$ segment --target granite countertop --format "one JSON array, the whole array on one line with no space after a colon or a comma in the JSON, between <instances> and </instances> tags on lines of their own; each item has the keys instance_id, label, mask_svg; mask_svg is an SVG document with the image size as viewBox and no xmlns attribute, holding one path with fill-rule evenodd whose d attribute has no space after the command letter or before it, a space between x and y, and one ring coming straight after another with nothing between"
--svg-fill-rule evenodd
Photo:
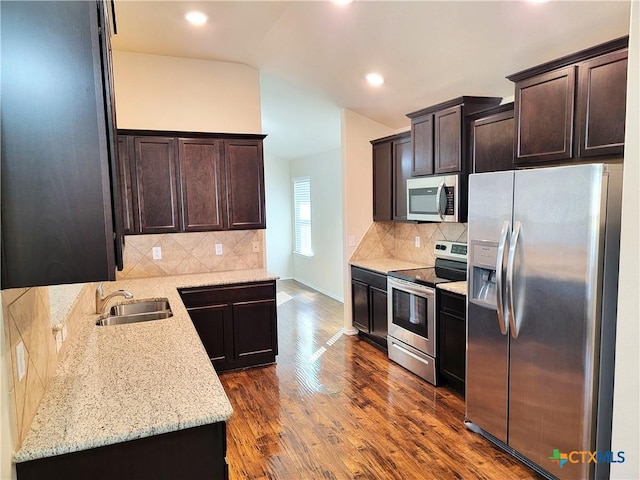
<instances>
[{"instance_id":1,"label":"granite countertop","mask_svg":"<svg viewBox=\"0 0 640 480\"><path fill-rule=\"evenodd\" d=\"M117 281L104 283L105 294L124 288L135 295L132 301L117 296L110 304L131 302L136 300L167 297L174 316L167 319L125 325L95 326L98 315L87 315L81 318L82 323L44 396L30 430L19 451L14 454L14 462L21 462L98 447L168 432L228 420L232 414L232 407L178 294L177 288L273 280L278 278L262 269Z\"/></svg>"},{"instance_id":2,"label":"granite countertop","mask_svg":"<svg viewBox=\"0 0 640 480\"><path fill-rule=\"evenodd\" d=\"M374 271L383 274L387 274L391 271L410 269L418 269L428 267L428 265L415 263L393 258L378 258L376 259L369 259L355 260L349 261L350 265Z\"/></svg>"},{"instance_id":3,"label":"granite countertop","mask_svg":"<svg viewBox=\"0 0 640 480\"><path fill-rule=\"evenodd\" d=\"M460 281L456 282L450 282L438 284L437 288L455 293L466 296L467 292L467 281Z\"/></svg>"}]
</instances>

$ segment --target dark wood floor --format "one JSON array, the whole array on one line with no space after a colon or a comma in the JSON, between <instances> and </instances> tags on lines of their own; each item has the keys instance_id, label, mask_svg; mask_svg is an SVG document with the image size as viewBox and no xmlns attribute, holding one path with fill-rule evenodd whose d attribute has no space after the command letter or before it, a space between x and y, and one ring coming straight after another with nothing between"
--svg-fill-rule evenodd
<instances>
[{"instance_id":1,"label":"dark wood floor","mask_svg":"<svg viewBox=\"0 0 640 480\"><path fill-rule=\"evenodd\" d=\"M341 303L307 288L289 279L278 283L278 289L294 297L278 307L279 354L276 365L221 374L220 378L234 409L234 414L228 425L228 459L231 480L258 479L298 480L325 479L409 480L414 479L540 479L535 473L463 426L464 398L445 388L436 388L388 360L385 354L357 337L342 335L343 308Z\"/></svg>"}]
</instances>

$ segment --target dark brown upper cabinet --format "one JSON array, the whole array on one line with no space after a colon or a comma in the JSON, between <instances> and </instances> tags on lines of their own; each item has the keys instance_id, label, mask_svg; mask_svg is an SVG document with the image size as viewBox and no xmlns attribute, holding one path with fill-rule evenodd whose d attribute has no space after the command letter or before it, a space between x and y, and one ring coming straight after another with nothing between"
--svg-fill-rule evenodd
<instances>
[{"instance_id":1,"label":"dark brown upper cabinet","mask_svg":"<svg viewBox=\"0 0 640 480\"><path fill-rule=\"evenodd\" d=\"M511 102L475 114L469 117L471 138L470 143L473 173L478 173L509 170L514 169L514 104Z\"/></svg>"},{"instance_id":2,"label":"dark brown upper cabinet","mask_svg":"<svg viewBox=\"0 0 640 480\"><path fill-rule=\"evenodd\" d=\"M127 189L123 188L122 204L132 201L134 214L130 219L134 226L127 233L159 233L266 228L262 140L265 135L133 130L119 130L120 146L129 154L121 156L121 171L127 172L125 159L129 158L131 175L132 193L131 200L126 196Z\"/></svg>"},{"instance_id":3,"label":"dark brown upper cabinet","mask_svg":"<svg viewBox=\"0 0 640 480\"><path fill-rule=\"evenodd\" d=\"M587 158L614 156L623 156L626 101L627 53L628 36L576 53L506 77L515 82L515 136L514 140L515 164L521 166L549 163L562 163Z\"/></svg>"},{"instance_id":4,"label":"dark brown upper cabinet","mask_svg":"<svg viewBox=\"0 0 640 480\"><path fill-rule=\"evenodd\" d=\"M176 153L176 139L169 137L144 137L133 137L137 208L140 233L170 233L179 231L180 227Z\"/></svg>"},{"instance_id":5,"label":"dark brown upper cabinet","mask_svg":"<svg viewBox=\"0 0 640 480\"><path fill-rule=\"evenodd\" d=\"M627 79L627 64L628 50L613 52L579 64L578 105L577 127L578 137L578 157L588 157L604 155L622 155L624 151Z\"/></svg>"},{"instance_id":6,"label":"dark brown upper cabinet","mask_svg":"<svg viewBox=\"0 0 640 480\"><path fill-rule=\"evenodd\" d=\"M119 170L118 168L121 196L121 204L124 234L130 234L135 232L136 226L135 216L134 190L132 179L132 163L131 154L133 147L131 146L132 138L128 137L118 136L118 152Z\"/></svg>"},{"instance_id":7,"label":"dark brown upper cabinet","mask_svg":"<svg viewBox=\"0 0 640 480\"><path fill-rule=\"evenodd\" d=\"M2 50L2 110L1 139L2 289L10 288L114 280L116 268L121 265L122 235L119 202L116 139L110 51L110 19L104 9L104 2L3 2L0 30Z\"/></svg>"},{"instance_id":8,"label":"dark brown upper cabinet","mask_svg":"<svg viewBox=\"0 0 640 480\"><path fill-rule=\"evenodd\" d=\"M180 138L179 143L179 151L180 175L182 192L183 226L183 231L205 231L220 230L224 229L223 213L224 209L222 192L224 179L221 158L222 141L217 140Z\"/></svg>"},{"instance_id":9,"label":"dark brown upper cabinet","mask_svg":"<svg viewBox=\"0 0 640 480\"><path fill-rule=\"evenodd\" d=\"M411 113L407 115L411 120L411 139L413 147L413 154L411 176L418 176L461 172L468 173L470 169L467 153L468 132L465 123L465 117L478 111L487 109L500 103L501 97L484 97L464 96Z\"/></svg>"},{"instance_id":10,"label":"dark brown upper cabinet","mask_svg":"<svg viewBox=\"0 0 640 480\"><path fill-rule=\"evenodd\" d=\"M406 179L411 177L412 161L411 132L406 132L399 134L371 141L373 149L373 221L407 221Z\"/></svg>"},{"instance_id":11,"label":"dark brown upper cabinet","mask_svg":"<svg viewBox=\"0 0 640 480\"><path fill-rule=\"evenodd\" d=\"M407 202L406 183L407 179L411 177L412 147L410 132L401 135L392 143L393 152L392 161L393 195L392 197L393 221L407 221Z\"/></svg>"},{"instance_id":12,"label":"dark brown upper cabinet","mask_svg":"<svg viewBox=\"0 0 640 480\"><path fill-rule=\"evenodd\" d=\"M392 221L392 140L384 140L380 143L376 140L372 141L373 149L373 221Z\"/></svg>"},{"instance_id":13,"label":"dark brown upper cabinet","mask_svg":"<svg viewBox=\"0 0 640 480\"><path fill-rule=\"evenodd\" d=\"M266 229L264 179L264 168L262 144L262 140L236 139L224 141L224 158L226 179L227 229Z\"/></svg>"}]
</instances>

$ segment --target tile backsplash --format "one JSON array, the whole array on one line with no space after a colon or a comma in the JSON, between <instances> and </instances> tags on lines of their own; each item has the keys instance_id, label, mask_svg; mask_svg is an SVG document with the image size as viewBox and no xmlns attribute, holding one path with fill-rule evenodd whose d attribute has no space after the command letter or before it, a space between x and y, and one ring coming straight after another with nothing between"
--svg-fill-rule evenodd
<instances>
[{"instance_id":1,"label":"tile backsplash","mask_svg":"<svg viewBox=\"0 0 640 480\"><path fill-rule=\"evenodd\" d=\"M430 266L435 264L433 253L436 242L441 240L456 241L467 243L467 229L466 224L458 223L415 223L373 222L352 256L350 260L357 260L383 258L394 258ZM420 246L416 248L415 243L416 236L420 238Z\"/></svg>"},{"instance_id":2,"label":"tile backsplash","mask_svg":"<svg viewBox=\"0 0 640 480\"><path fill-rule=\"evenodd\" d=\"M129 235L125 237L124 264L123 271L117 273L117 279L164 276L182 274L205 273L227 270L254 269L264 267L264 230L239 230L237 231L200 232L141 235ZM153 259L153 247L161 247L161 259ZM222 244L222 255L216 255L215 245ZM254 243L258 246L258 252L254 251Z\"/></svg>"},{"instance_id":3,"label":"tile backsplash","mask_svg":"<svg viewBox=\"0 0 640 480\"><path fill-rule=\"evenodd\" d=\"M30 427L39 405L60 361L65 353L66 348L78 327L77 321L93 309L93 283L78 287L78 292L69 306L64 317L68 319L66 325L67 338L59 352L56 351L55 331L52 327L52 318L60 316L55 312L51 312L50 287L39 287L10 289L1 291L4 324L9 376L9 398L12 413L11 417L13 430L14 448L18 449ZM16 348L20 342L24 345L25 375L22 379L18 378Z\"/></svg>"}]
</instances>

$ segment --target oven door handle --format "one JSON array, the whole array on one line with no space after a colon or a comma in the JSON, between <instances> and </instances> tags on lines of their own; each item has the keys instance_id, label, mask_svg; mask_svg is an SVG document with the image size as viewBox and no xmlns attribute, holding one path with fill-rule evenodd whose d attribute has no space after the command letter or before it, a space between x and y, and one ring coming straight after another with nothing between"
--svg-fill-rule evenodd
<instances>
[{"instance_id":1,"label":"oven door handle","mask_svg":"<svg viewBox=\"0 0 640 480\"><path fill-rule=\"evenodd\" d=\"M421 286L393 278L388 278L388 287L393 288L423 297L430 298L435 298L435 290L432 288L424 286Z\"/></svg>"},{"instance_id":2,"label":"oven door handle","mask_svg":"<svg viewBox=\"0 0 640 480\"><path fill-rule=\"evenodd\" d=\"M504 258L507 250L506 246L509 240L510 222L505 220L503 224L499 242L496 264L496 301L497 313L500 330L503 335L508 335L509 325L505 316L504 295L503 297L504 287L503 282L504 274Z\"/></svg>"}]
</instances>

